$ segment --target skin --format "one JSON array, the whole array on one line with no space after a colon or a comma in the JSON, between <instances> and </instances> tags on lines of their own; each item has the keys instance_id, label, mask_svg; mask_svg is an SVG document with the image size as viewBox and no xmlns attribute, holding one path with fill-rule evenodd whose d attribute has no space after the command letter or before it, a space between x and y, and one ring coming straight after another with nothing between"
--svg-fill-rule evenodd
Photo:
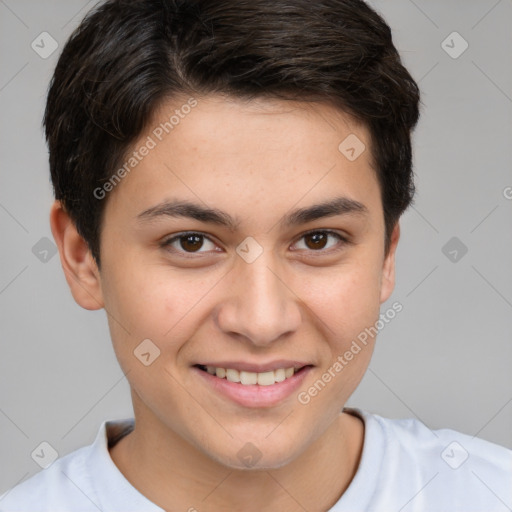
<instances>
[{"instance_id":1,"label":"skin","mask_svg":"<svg viewBox=\"0 0 512 512\"><path fill-rule=\"evenodd\" d=\"M391 296L395 279L395 252L399 237L399 224L395 225L388 254L384 253L384 220L379 185L372 165L369 131L349 116L326 104L260 99L249 102L215 95L197 98L199 104L105 197L106 207L101 233L101 272L59 201L55 201L49 218L69 287L76 302L87 310L106 309L114 350L130 384L137 428L110 449L111 458L123 474L143 495L166 510L231 511L317 511L329 509L345 491L357 470L364 439L364 425L358 417L340 411L361 380L369 363L375 340L371 340L306 406L298 402L298 392L308 390L350 345L356 336L379 319L380 305ZM213 391L191 367L201 361L233 360L259 362L299 358L313 366L297 391L272 407L244 407ZM166 199L184 199L224 211L239 220L235 229L182 217L163 217L143 224L136 215ZM368 212L329 216L289 228L278 223L292 209L307 207L343 195L364 205ZM355 161L349 161L337 148L351 132L366 144L366 149ZM183 104L175 99L162 105L134 148L138 148L157 125ZM160 349L160 355L147 367L133 354L135 348L147 337ZM246 237L254 237L264 252L249 264L235 250ZM158 243L185 231L196 231L207 236L194 247L178 240L164 248ZM248 470L236 454L248 441L257 447L262 457ZM313 245L306 231L328 229L348 238L348 244L331 235L320 247Z\"/></svg>"}]
</instances>

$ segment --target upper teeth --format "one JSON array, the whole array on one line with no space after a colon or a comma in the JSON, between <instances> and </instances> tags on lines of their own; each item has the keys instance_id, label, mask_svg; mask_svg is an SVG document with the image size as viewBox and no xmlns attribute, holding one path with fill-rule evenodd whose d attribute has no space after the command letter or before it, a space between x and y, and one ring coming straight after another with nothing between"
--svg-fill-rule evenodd
<instances>
[{"instance_id":1,"label":"upper teeth","mask_svg":"<svg viewBox=\"0 0 512 512\"><path fill-rule=\"evenodd\" d=\"M228 381L240 383L244 385L252 385L256 384L266 386L281 382L294 375L295 371L294 367L278 369L277 370L258 373L245 371L240 371L233 369L218 368L213 366L207 366L207 372L220 378L226 378Z\"/></svg>"}]
</instances>

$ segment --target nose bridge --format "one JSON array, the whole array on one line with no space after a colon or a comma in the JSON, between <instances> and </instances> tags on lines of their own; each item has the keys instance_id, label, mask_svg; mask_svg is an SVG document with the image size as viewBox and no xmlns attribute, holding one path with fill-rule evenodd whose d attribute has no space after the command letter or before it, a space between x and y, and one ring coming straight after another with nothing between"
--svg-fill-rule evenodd
<instances>
[{"instance_id":1,"label":"nose bridge","mask_svg":"<svg viewBox=\"0 0 512 512\"><path fill-rule=\"evenodd\" d=\"M266 257L261 256L258 260L250 264L241 264L241 277L247 284L247 300L251 303L255 312L264 313L266 309L270 310L281 309L283 300L286 300L286 295L283 284L276 270L275 259L269 250Z\"/></svg>"},{"instance_id":2,"label":"nose bridge","mask_svg":"<svg viewBox=\"0 0 512 512\"><path fill-rule=\"evenodd\" d=\"M297 329L300 322L300 313L292 292L286 284L285 277L281 275L283 271L274 252L269 249L265 249L252 261L246 260L242 257L236 262L235 275L236 283L229 293L230 299L225 314L218 317L224 320L219 326L225 330L243 335L256 345L264 345L270 343L284 334Z\"/></svg>"}]
</instances>

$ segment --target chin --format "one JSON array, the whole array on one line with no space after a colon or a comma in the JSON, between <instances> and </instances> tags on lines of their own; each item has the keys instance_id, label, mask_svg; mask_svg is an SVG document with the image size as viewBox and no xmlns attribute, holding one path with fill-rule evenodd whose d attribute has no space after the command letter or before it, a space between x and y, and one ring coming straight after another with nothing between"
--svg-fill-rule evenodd
<instances>
[{"instance_id":1,"label":"chin","mask_svg":"<svg viewBox=\"0 0 512 512\"><path fill-rule=\"evenodd\" d=\"M246 472L254 471L275 470L288 465L294 458L290 456L286 457L279 457L274 454L267 458L263 453L259 459L256 457L253 461L240 459L238 457L220 456L214 458L216 462L232 470L243 471L248 471Z\"/></svg>"},{"instance_id":2,"label":"chin","mask_svg":"<svg viewBox=\"0 0 512 512\"><path fill-rule=\"evenodd\" d=\"M286 443L285 439L277 439L273 442L265 441L243 441L235 439L223 448L225 449L224 453L219 451L213 452L210 450L205 452L218 463L232 470L254 471L271 470L278 469L287 465L293 461L299 455L301 451L298 446L292 444Z\"/></svg>"}]
</instances>

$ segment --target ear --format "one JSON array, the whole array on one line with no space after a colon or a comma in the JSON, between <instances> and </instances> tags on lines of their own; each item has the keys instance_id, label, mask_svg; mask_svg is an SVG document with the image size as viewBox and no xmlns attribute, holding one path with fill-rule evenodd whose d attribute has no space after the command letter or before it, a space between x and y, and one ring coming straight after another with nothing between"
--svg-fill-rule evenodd
<instances>
[{"instance_id":1,"label":"ear","mask_svg":"<svg viewBox=\"0 0 512 512\"><path fill-rule=\"evenodd\" d=\"M86 242L78 233L74 224L60 201L56 200L51 207L50 216L50 224L52 233L58 247L62 267L68 284L75 301L83 308L89 310L97 310L104 307L103 297L101 287L101 280L99 270Z\"/></svg>"},{"instance_id":2,"label":"ear","mask_svg":"<svg viewBox=\"0 0 512 512\"><path fill-rule=\"evenodd\" d=\"M383 303L390 297L395 285L395 254L400 235L400 229L399 222L397 222L392 232L390 243L389 250L384 260L383 269L381 280L381 293L380 302Z\"/></svg>"}]
</instances>

